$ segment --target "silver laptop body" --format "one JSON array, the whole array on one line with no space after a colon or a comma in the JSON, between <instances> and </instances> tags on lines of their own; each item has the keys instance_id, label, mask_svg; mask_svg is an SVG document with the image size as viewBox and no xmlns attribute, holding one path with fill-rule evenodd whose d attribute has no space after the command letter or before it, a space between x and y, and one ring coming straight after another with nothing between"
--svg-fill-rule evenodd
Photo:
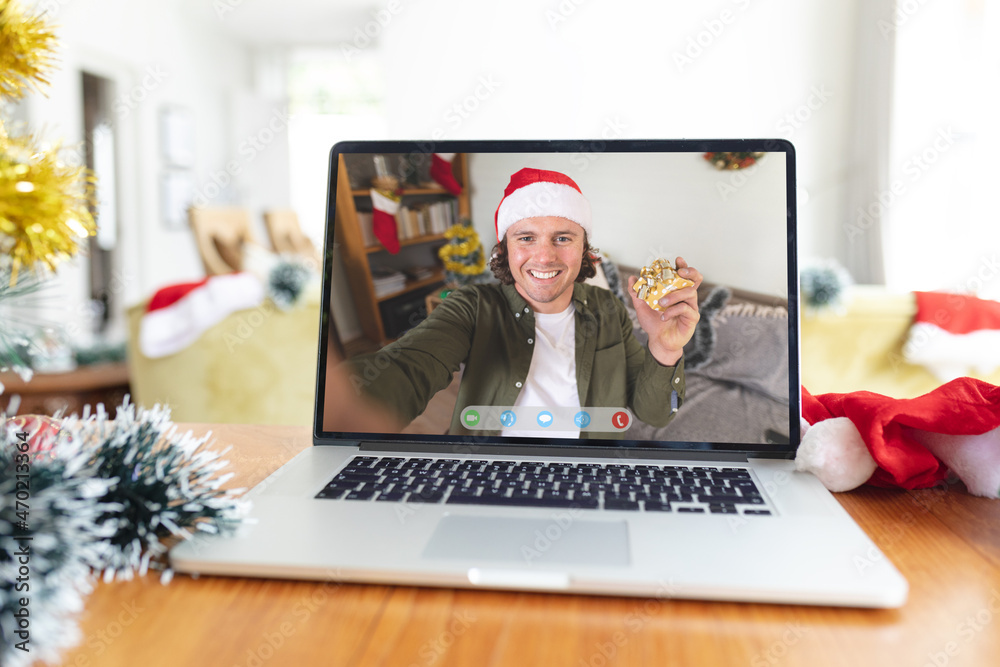
<instances>
[{"instance_id":1,"label":"silver laptop body","mask_svg":"<svg viewBox=\"0 0 1000 667\"><path fill-rule=\"evenodd\" d=\"M798 288L796 257L795 152L784 140L361 142L338 143L331 152L313 445L250 491L252 521L231 537L198 537L172 549L172 566L179 571L208 574L595 594L895 608L906 602L908 583L813 475L795 471L792 459L799 439ZM425 420L405 433L345 432L325 418L328 374L334 373L333 312L353 302L358 315L336 325L375 347L419 324L412 305L443 290L434 279L396 299L377 297L381 327L375 341L363 321L370 306L356 283L372 279L334 264L352 253L342 226L364 224L373 208L369 180L387 170L402 184L402 206L420 211L438 202L438 213L407 231L398 256L370 246L364 250L368 269L394 270L435 263L439 246L449 242L440 232L442 208L448 225L467 212L488 256L495 240L493 215L511 175L522 166L557 171L576 181L593 208L595 243L609 264L638 268L659 257L684 256L713 285L728 288L730 298L698 325L713 327L698 350L684 349L688 392L665 428L642 423L624 406L583 406L595 415L576 438L497 436L495 419L511 408L522 423L536 418L540 411L506 406L457 406L463 419L474 408L482 430L450 429L450 419ZM503 477L538 498L526 504L460 501L454 486L426 501L416 493L431 488L432 469L491 483ZM442 191L428 171L438 158L452 155L462 195ZM560 502L560 485L577 484L567 497L578 498L582 479L604 479L600 499L586 503ZM628 414L628 429L616 429L605 423L620 411ZM607 510L612 492L629 508ZM388 502L395 483L410 492ZM408 476L423 479L426 486L403 483ZM608 288L626 283L622 274Z\"/></svg>"}]
</instances>

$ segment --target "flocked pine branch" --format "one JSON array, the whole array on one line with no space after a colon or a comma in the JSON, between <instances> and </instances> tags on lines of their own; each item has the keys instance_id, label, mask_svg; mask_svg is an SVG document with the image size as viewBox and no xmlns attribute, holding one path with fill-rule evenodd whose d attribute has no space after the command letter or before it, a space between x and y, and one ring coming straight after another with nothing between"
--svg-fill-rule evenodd
<instances>
[{"instance_id":1,"label":"flocked pine branch","mask_svg":"<svg viewBox=\"0 0 1000 667\"><path fill-rule=\"evenodd\" d=\"M59 659L59 651L77 644L82 637L75 619L93 585L92 569L102 567L102 541L112 536L111 526L104 523L101 518L116 508L102 504L100 499L109 493L116 480L98 479L91 453L83 449L78 441L63 437L59 446L49 450L47 445L26 453L25 432L11 420L5 423L0 414L0 664L13 667L30 664L37 659L52 663ZM30 615L30 642L18 648L25 638L18 635L18 612L25 607ZM30 601L26 607L20 604L23 599Z\"/></svg>"},{"instance_id":2,"label":"flocked pine branch","mask_svg":"<svg viewBox=\"0 0 1000 667\"><path fill-rule=\"evenodd\" d=\"M189 539L195 532L228 533L239 526L248 503L238 498L243 489L221 489L234 474L221 472L229 463L221 458L229 449L218 452L205 447L211 434L196 439L190 432L179 434L170 419L169 409L157 406L151 409L137 408L126 400L112 420L100 405L96 415L65 420L63 428L76 434L90 451L99 477L117 481L100 500L116 509L101 518L113 527L113 535L103 543L102 567L105 580L130 579L136 574L145 575L150 565L162 569L169 539Z\"/></svg>"}]
</instances>

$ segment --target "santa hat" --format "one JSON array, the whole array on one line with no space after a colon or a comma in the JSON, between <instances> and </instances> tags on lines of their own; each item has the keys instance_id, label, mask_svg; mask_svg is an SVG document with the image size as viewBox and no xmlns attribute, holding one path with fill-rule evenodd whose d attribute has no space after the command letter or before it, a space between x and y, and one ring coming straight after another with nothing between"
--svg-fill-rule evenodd
<instances>
[{"instance_id":1,"label":"santa hat","mask_svg":"<svg viewBox=\"0 0 1000 667\"><path fill-rule=\"evenodd\" d=\"M159 358L181 351L200 337L203 332L221 321L232 312L255 307L261 304L264 298L264 287L257 277L249 273L234 273L214 276L195 282L176 284L158 290L151 299L141 320L139 342L141 353L149 358Z\"/></svg>"},{"instance_id":2,"label":"santa hat","mask_svg":"<svg viewBox=\"0 0 1000 667\"><path fill-rule=\"evenodd\" d=\"M813 395L802 387L802 417L809 424L796 455L797 469L814 472L830 490L845 491L865 482L880 487L914 489L931 487L944 480L950 469L960 477L971 493L996 498L1000 493L1000 387L970 377L961 377L913 399L897 399L865 391L842 394Z\"/></svg>"},{"instance_id":3,"label":"santa hat","mask_svg":"<svg viewBox=\"0 0 1000 667\"><path fill-rule=\"evenodd\" d=\"M943 382L968 374L973 369L984 375L992 373L1000 364L1000 302L981 299L968 295L938 292L915 292L917 311L902 354L907 362L924 366Z\"/></svg>"},{"instance_id":4,"label":"santa hat","mask_svg":"<svg viewBox=\"0 0 1000 667\"><path fill-rule=\"evenodd\" d=\"M530 168L524 168L512 175L495 215L495 222L498 241L502 241L508 228L520 220L533 217L553 216L566 218L581 226L588 236L592 236L592 222L590 205L577 184L569 177L559 172Z\"/></svg>"}]
</instances>

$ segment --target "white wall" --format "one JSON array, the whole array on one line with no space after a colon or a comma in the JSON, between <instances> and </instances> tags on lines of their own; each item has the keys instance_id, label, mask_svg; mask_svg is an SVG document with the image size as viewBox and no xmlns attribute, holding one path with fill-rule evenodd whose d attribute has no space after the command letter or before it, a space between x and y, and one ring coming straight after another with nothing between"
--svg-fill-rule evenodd
<instances>
[{"instance_id":1,"label":"white wall","mask_svg":"<svg viewBox=\"0 0 1000 667\"><path fill-rule=\"evenodd\" d=\"M196 159L193 169L197 190L210 181L212 172L224 167L234 148L231 133L231 95L251 87L249 51L221 33L216 25L185 12L174 3L138 3L125 0L89 0L85 2L38 3L51 8L63 49L47 97L33 96L28 104L30 124L47 136L74 145L82 140L81 69L112 79L117 87L114 108L119 154L119 226L123 263L118 269L118 289L126 304L136 303L164 284L203 276L203 270L189 229L166 229L160 214L160 180L162 172L159 123L161 108L167 104L191 110L195 125ZM82 312L86 291L85 260L79 260L60 271L60 280L74 314Z\"/></svg>"},{"instance_id":2,"label":"white wall","mask_svg":"<svg viewBox=\"0 0 1000 667\"><path fill-rule=\"evenodd\" d=\"M391 138L586 138L590 137L659 138L777 137L790 139L797 147L800 191L800 246L803 256L843 257L844 185L850 168L846 156L852 83L856 1L816 3L791 0L713 0L705 3L574 0L539 2L524 0L488 4L443 0L405 4L378 36L389 77L387 107Z\"/></svg>"},{"instance_id":3,"label":"white wall","mask_svg":"<svg viewBox=\"0 0 1000 667\"><path fill-rule=\"evenodd\" d=\"M663 256L672 262L679 255L702 272L706 280L783 297L787 296L786 269L785 167L783 154L766 155L756 166L741 172L720 172L703 160L700 153L648 154L476 154L470 158L472 212L475 225L487 252L495 241L494 213L511 174L524 167L552 169L573 177L592 206L594 230L593 244L617 263L637 267Z\"/></svg>"}]
</instances>

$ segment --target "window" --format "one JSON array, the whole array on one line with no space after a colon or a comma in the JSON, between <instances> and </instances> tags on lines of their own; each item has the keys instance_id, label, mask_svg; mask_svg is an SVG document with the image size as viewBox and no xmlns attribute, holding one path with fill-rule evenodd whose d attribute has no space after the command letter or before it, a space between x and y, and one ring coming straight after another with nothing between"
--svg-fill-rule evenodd
<instances>
[{"instance_id":1,"label":"window","mask_svg":"<svg viewBox=\"0 0 1000 667\"><path fill-rule=\"evenodd\" d=\"M895 192L888 208L889 221L885 237L886 275L888 286L902 290L946 289L1000 299L1000 216L996 204L998 162L1000 158L1000 88L1000 0L960 0L955 2L933 3L914 0L897 2L895 23L885 29L895 29L895 76L889 178Z\"/></svg>"}]
</instances>

